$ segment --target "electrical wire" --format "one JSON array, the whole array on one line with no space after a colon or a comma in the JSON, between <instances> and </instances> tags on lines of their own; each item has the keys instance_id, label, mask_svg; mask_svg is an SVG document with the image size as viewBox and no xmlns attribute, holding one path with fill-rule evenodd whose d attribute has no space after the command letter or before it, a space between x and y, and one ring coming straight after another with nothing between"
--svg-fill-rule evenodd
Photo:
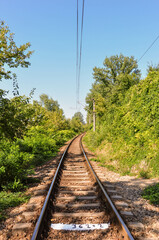
<instances>
[{"instance_id":1,"label":"electrical wire","mask_svg":"<svg viewBox=\"0 0 159 240\"><path fill-rule=\"evenodd\" d=\"M141 60L150 49L159 38L159 34L157 37L153 42L147 49L139 59L138 62Z\"/></svg>"},{"instance_id":2,"label":"electrical wire","mask_svg":"<svg viewBox=\"0 0 159 240\"><path fill-rule=\"evenodd\" d=\"M76 35L77 33L76 40L76 98L78 94L78 57L79 59L78 52L78 47L79 49L78 44L78 0L77 1L77 31ZM76 109L77 107L77 99L76 101Z\"/></svg>"},{"instance_id":3,"label":"electrical wire","mask_svg":"<svg viewBox=\"0 0 159 240\"><path fill-rule=\"evenodd\" d=\"M77 83L77 88L76 92L77 90L76 95L77 93L76 99L77 97L76 102L76 107L79 102L79 97L80 81L81 66L82 52L82 45L83 35L83 31L84 15L84 10L85 0L83 0L82 9L82 17L81 28L81 32L80 47L80 52L79 61L77 61L78 65L77 72L77 81L76 79ZM77 11L78 9L78 0L77 2ZM77 26L78 24L78 19L77 21ZM78 11L77 12L78 14ZM78 53L78 50L77 51Z\"/></svg>"},{"instance_id":4,"label":"electrical wire","mask_svg":"<svg viewBox=\"0 0 159 240\"><path fill-rule=\"evenodd\" d=\"M83 32L83 27L84 13L84 6L85 0L83 0L82 13L82 20L81 29L81 33L80 48L80 54L79 63L78 78L78 99L77 99L79 103L79 96L80 82L80 78L81 68L81 64L82 50L82 46Z\"/></svg>"}]
</instances>

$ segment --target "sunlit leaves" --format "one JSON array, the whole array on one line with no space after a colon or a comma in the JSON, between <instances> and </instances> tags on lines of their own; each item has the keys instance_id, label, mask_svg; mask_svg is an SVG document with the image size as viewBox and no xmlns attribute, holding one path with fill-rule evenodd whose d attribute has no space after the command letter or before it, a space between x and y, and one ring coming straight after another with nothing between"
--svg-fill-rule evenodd
<instances>
[{"instance_id":1,"label":"sunlit leaves","mask_svg":"<svg viewBox=\"0 0 159 240\"><path fill-rule=\"evenodd\" d=\"M33 52L34 51L28 51L28 48L30 48L31 44L29 43L24 44L19 47L18 48L14 40L14 34L10 32L9 28L4 22L0 22L0 80L5 79L11 79L12 77L11 67L12 68L16 68L20 66L22 67L26 67L27 68L30 64L30 62L28 60Z\"/></svg>"},{"instance_id":2,"label":"sunlit leaves","mask_svg":"<svg viewBox=\"0 0 159 240\"><path fill-rule=\"evenodd\" d=\"M159 103L159 71L151 71L146 78L130 88L126 91L122 98L116 98L116 102L113 102L109 97L108 106L104 108L102 118L98 113L97 129L96 133L90 132L87 138L87 142L94 147L100 146L100 149L106 149L106 156L104 156L108 164L113 161L117 163L115 167L117 166L116 170L120 171L123 174L134 174L146 172L150 175L159 176L159 153ZM102 111L98 108L101 104L98 103L97 92L95 92L97 107L97 111ZM111 144L111 151L108 147L108 144ZM118 91L120 91L119 87Z\"/></svg>"},{"instance_id":3,"label":"sunlit leaves","mask_svg":"<svg viewBox=\"0 0 159 240\"><path fill-rule=\"evenodd\" d=\"M103 64L104 66L103 68L99 68L95 67L93 70L93 76L95 80L94 84L93 84L91 89L86 98L86 101L87 105L86 110L88 110L88 114L90 115L93 110L92 104L92 100L95 99L96 105L96 115L100 117L104 115L105 110L109 108L112 104L120 105L122 101L127 90L132 86L139 83L140 77L140 72L138 69L137 61L132 57L126 57L121 54L119 55L111 56L110 58L106 57Z\"/></svg>"}]
</instances>

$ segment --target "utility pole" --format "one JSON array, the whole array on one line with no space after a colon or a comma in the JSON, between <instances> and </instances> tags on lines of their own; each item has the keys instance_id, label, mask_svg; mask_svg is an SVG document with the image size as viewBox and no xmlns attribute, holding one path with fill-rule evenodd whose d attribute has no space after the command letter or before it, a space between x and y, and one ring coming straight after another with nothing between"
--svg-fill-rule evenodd
<instances>
[{"instance_id":1,"label":"utility pole","mask_svg":"<svg viewBox=\"0 0 159 240\"><path fill-rule=\"evenodd\" d=\"M91 123L91 115L89 113L89 126Z\"/></svg>"},{"instance_id":2,"label":"utility pole","mask_svg":"<svg viewBox=\"0 0 159 240\"><path fill-rule=\"evenodd\" d=\"M94 133L96 129L96 121L95 108L95 100L93 98L93 129Z\"/></svg>"}]
</instances>

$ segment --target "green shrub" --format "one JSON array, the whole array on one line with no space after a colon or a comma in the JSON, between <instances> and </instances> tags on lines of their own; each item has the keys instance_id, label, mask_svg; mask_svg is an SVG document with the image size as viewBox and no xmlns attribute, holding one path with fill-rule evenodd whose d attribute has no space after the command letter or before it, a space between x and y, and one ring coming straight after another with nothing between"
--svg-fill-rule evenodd
<instances>
[{"instance_id":1,"label":"green shrub","mask_svg":"<svg viewBox=\"0 0 159 240\"><path fill-rule=\"evenodd\" d=\"M34 166L44 163L47 159L53 156L55 156L58 150L58 148L56 142L53 138L51 138L48 132L40 127L32 127L28 132L26 136L24 136L24 139L17 139L17 143L19 146L21 152L26 153L26 152L29 153L33 154L33 159L31 163Z\"/></svg>"},{"instance_id":2,"label":"green shrub","mask_svg":"<svg viewBox=\"0 0 159 240\"><path fill-rule=\"evenodd\" d=\"M88 160L92 161L99 162L101 161L97 158L92 158Z\"/></svg>"},{"instance_id":3,"label":"green shrub","mask_svg":"<svg viewBox=\"0 0 159 240\"><path fill-rule=\"evenodd\" d=\"M91 150L96 150L98 147L98 153L102 150L103 155L105 150L105 157L107 160L106 165L111 161L117 161L119 172L122 174L135 174L144 177L151 177L159 176L159 96L159 72L155 71L156 72L150 72L146 78L130 88L125 93L123 98L120 102L112 103L108 97L107 102L107 107L103 116L97 119L96 131L95 133L91 130L88 131L84 139L84 140ZM106 145L106 143L111 143L111 152ZM109 160L107 156L109 152Z\"/></svg>"},{"instance_id":4,"label":"green shrub","mask_svg":"<svg viewBox=\"0 0 159 240\"><path fill-rule=\"evenodd\" d=\"M14 207L29 200L30 197L23 194L24 193L18 192L14 193L3 191L4 192L0 192L0 221L4 219L5 217L6 219L6 214L5 210L9 208L10 207Z\"/></svg>"},{"instance_id":5,"label":"green shrub","mask_svg":"<svg viewBox=\"0 0 159 240\"><path fill-rule=\"evenodd\" d=\"M14 182L10 182L7 184L2 186L3 188L3 190L11 190L12 192L16 192L21 190L25 188L24 187L23 182L22 184L20 179L17 180L15 176Z\"/></svg>"},{"instance_id":6,"label":"green shrub","mask_svg":"<svg viewBox=\"0 0 159 240\"><path fill-rule=\"evenodd\" d=\"M0 143L1 150L0 151L0 187L4 186L12 182L13 183L17 181L20 183L27 174L27 170L33 159L33 154L24 152L21 152L19 147L16 142L8 142L7 140Z\"/></svg>"},{"instance_id":7,"label":"green shrub","mask_svg":"<svg viewBox=\"0 0 159 240\"><path fill-rule=\"evenodd\" d=\"M52 157L56 155L59 148L63 144L75 135L74 131L66 130L62 130L55 133L50 129L49 131L42 126L37 126L35 127L31 127L28 131L26 135L21 139L17 138L14 142L11 142L6 139L0 140L0 188L6 190L8 189L12 191L18 191L23 188L26 181L26 176L34 166L40 165L42 164Z\"/></svg>"},{"instance_id":8,"label":"green shrub","mask_svg":"<svg viewBox=\"0 0 159 240\"><path fill-rule=\"evenodd\" d=\"M113 171L117 170L116 169L113 165L104 165L106 166L108 170Z\"/></svg>"},{"instance_id":9,"label":"green shrub","mask_svg":"<svg viewBox=\"0 0 159 240\"><path fill-rule=\"evenodd\" d=\"M61 146L66 142L75 136L75 132L71 130L61 130L57 132L52 136L54 140L55 140L57 145L60 146Z\"/></svg>"},{"instance_id":10,"label":"green shrub","mask_svg":"<svg viewBox=\"0 0 159 240\"><path fill-rule=\"evenodd\" d=\"M145 199L150 200L150 203L159 205L159 183L156 184L151 186L150 186L144 189L144 191L142 193L142 197Z\"/></svg>"},{"instance_id":11,"label":"green shrub","mask_svg":"<svg viewBox=\"0 0 159 240\"><path fill-rule=\"evenodd\" d=\"M141 170L139 173L139 176L143 178L148 179L150 178L150 173L149 175L148 171Z\"/></svg>"}]
</instances>

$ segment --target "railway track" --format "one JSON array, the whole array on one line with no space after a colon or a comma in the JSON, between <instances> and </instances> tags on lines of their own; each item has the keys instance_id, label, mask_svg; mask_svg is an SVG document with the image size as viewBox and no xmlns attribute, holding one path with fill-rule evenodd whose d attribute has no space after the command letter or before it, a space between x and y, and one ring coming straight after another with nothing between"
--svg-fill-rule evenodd
<instances>
[{"instance_id":1,"label":"railway track","mask_svg":"<svg viewBox=\"0 0 159 240\"><path fill-rule=\"evenodd\" d=\"M121 239L132 240L134 239L128 229L115 207L94 171L86 156L81 141L82 135L77 137L73 140L65 151L60 161L49 190L40 215L35 227L31 240L46 239L106 239L117 240Z\"/></svg>"}]
</instances>

